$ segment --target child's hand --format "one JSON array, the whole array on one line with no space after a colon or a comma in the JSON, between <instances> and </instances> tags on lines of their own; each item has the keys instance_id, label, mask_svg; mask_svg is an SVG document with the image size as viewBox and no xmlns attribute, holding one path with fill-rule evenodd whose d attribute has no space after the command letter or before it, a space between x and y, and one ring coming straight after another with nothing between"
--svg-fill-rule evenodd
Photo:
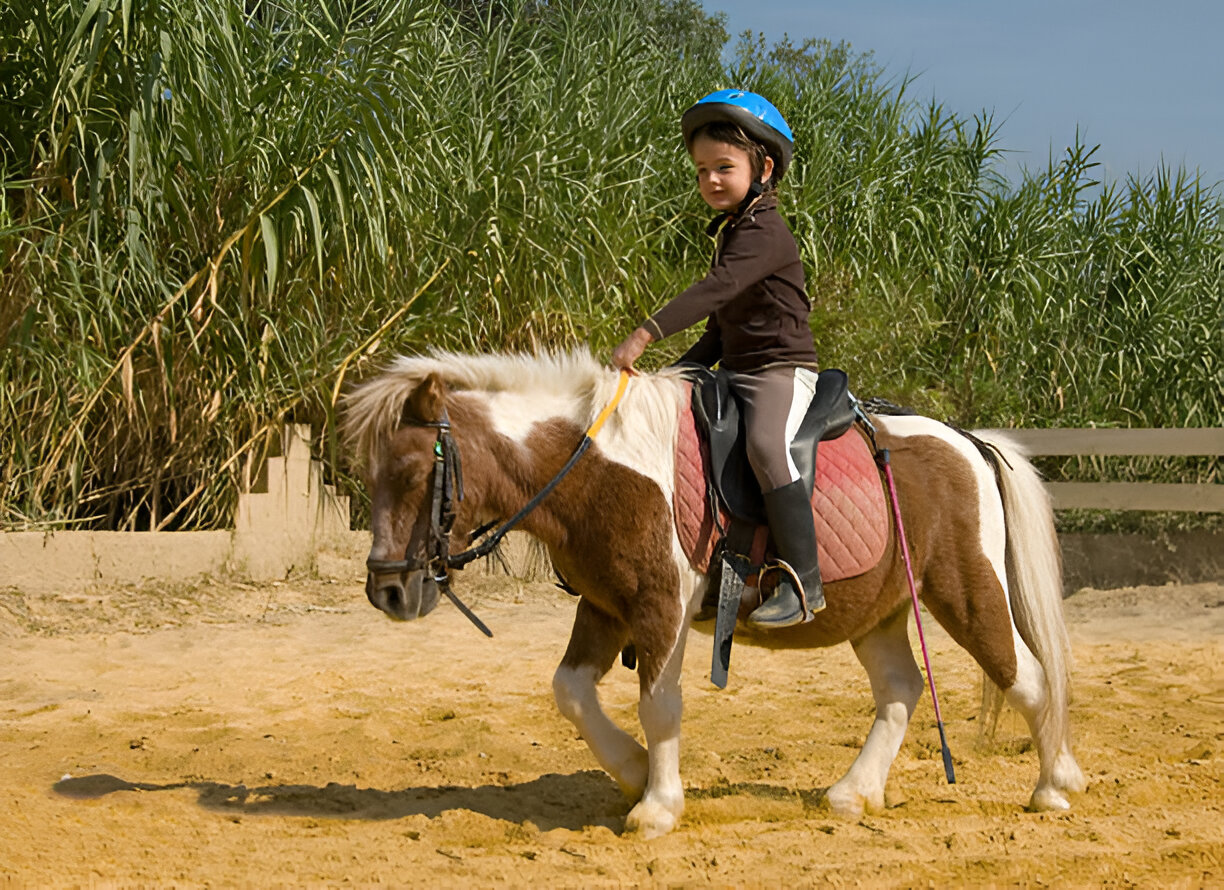
<instances>
[{"instance_id":1,"label":"child's hand","mask_svg":"<svg viewBox=\"0 0 1224 890\"><path fill-rule=\"evenodd\" d=\"M647 345L654 339L652 334L644 328L638 327L626 339L613 350L610 361L613 366L619 370L634 372L633 364L643 353Z\"/></svg>"}]
</instances>

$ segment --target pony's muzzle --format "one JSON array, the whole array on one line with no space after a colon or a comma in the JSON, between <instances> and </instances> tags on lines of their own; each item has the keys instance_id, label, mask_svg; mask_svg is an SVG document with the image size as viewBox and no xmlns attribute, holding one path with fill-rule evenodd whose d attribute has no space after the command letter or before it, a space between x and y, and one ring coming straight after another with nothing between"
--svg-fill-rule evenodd
<instances>
[{"instance_id":1,"label":"pony's muzzle","mask_svg":"<svg viewBox=\"0 0 1224 890\"><path fill-rule=\"evenodd\" d=\"M371 604L393 619L407 621L422 617L432 611L438 603L439 591L436 582L423 571L398 574L367 573L366 594Z\"/></svg>"}]
</instances>

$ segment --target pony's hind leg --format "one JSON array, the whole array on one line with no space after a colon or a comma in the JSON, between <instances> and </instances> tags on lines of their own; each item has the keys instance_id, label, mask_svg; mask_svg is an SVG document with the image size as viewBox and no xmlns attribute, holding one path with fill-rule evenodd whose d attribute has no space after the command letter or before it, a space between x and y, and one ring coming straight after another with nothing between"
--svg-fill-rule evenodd
<instances>
[{"instance_id":1,"label":"pony's hind leg","mask_svg":"<svg viewBox=\"0 0 1224 890\"><path fill-rule=\"evenodd\" d=\"M922 676L913 657L908 636L908 610L902 609L853 644L855 653L867 672L876 706L875 718L862 749L847 773L827 790L827 800L835 813L845 818L858 819L866 812L881 812L885 806L885 786L891 766L900 748L909 722L923 688Z\"/></svg>"},{"instance_id":2,"label":"pony's hind leg","mask_svg":"<svg viewBox=\"0 0 1224 890\"><path fill-rule=\"evenodd\" d=\"M607 716L598 699L597 684L611 668L628 638L628 630L623 623L603 613L581 599L578 605L569 646L553 678L554 695L560 713L573 723L594 754L601 767L610 774L630 801L639 801L646 787L648 766L647 750Z\"/></svg>"},{"instance_id":3,"label":"pony's hind leg","mask_svg":"<svg viewBox=\"0 0 1224 890\"><path fill-rule=\"evenodd\" d=\"M1064 793L1085 791L1087 783L1071 751L1066 715L1053 713L1045 670L1017 633L1014 638L1017 666L1016 681L1003 691L1006 701L1025 719L1035 744L1039 760L1039 777L1027 809L1033 811L1067 810L1071 806Z\"/></svg>"},{"instance_id":4,"label":"pony's hind leg","mask_svg":"<svg viewBox=\"0 0 1224 890\"><path fill-rule=\"evenodd\" d=\"M971 654L985 672L984 683L992 683L1002 690L1004 698L1026 721L1039 759L1039 777L1029 805L1032 811L1065 810L1070 806L1064 792L1085 790L1086 782L1070 750L1065 661L1059 660L1047 669L1022 637L1010 615L1002 586L993 582L976 589L990 593L979 593L974 610L950 609L946 603L933 596L929 603L932 612L953 638ZM991 715L988 708L990 694L984 694L984 737L992 735L997 712ZM1054 683L1062 684L1061 694L1055 694ZM932 590L946 589L939 585L931 585Z\"/></svg>"},{"instance_id":5,"label":"pony's hind leg","mask_svg":"<svg viewBox=\"0 0 1224 890\"><path fill-rule=\"evenodd\" d=\"M993 734L998 707L991 713L988 684L993 684L1003 691L1004 699L1026 720L1039 760L1039 777L1029 805L1032 811L1065 810L1070 806L1064 792L1085 790L1086 782L1071 752L1067 706L1067 682L1065 661L1048 654L1052 665L1047 669L1022 637L1010 615L1003 587L994 580L989 585L978 584L975 610L955 609L934 595L929 601L931 611L953 638L973 656L984 671L983 737ZM935 591L949 589L950 585L932 584L929 589Z\"/></svg>"}]
</instances>

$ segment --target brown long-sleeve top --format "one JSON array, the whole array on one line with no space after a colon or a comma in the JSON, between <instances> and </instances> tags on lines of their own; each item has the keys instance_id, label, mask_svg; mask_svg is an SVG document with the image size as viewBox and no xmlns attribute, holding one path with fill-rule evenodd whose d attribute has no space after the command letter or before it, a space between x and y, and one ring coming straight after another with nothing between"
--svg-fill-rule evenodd
<instances>
[{"instance_id":1,"label":"brown long-sleeve top","mask_svg":"<svg viewBox=\"0 0 1224 890\"><path fill-rule=\"evenodd\" d=\"M642 325L658 340L706 320L705 332L681 359L711 366L720 360L723 367L735 371L754 371L770 365L817 365L818 360L808 322L810 303L806 294L804 272L794 237L778 211L775 196L764 195L736 218L725 224L719 234L709 273L654 313Z\"/></svg>"}]
</instances>

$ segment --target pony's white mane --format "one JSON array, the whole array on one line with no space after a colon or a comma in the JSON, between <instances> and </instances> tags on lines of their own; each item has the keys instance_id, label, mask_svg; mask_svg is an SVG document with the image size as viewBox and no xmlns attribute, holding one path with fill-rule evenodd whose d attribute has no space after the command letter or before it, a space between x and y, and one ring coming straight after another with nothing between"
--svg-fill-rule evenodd
<instances>
[{"instance_id":1,"label":"pony's white mane","mask_svg":"<svg viewBox=\"0 0 1224 890\"><path fill-rule=\"evenodd\" d=\"M405 400L428 375L436 374L451 391L479 393L487 400L505 396L522 396L547 407L548 413L535 420L561 416L585 428L612 397L618 380L617 372L595 360L586 347L570 351L535 354L511 353L469 354L434 349L425 355L396 357L381 373L352 390L343 399L343 435L348 452L359 460L373 460L382 442L387 441L398 425ZM680 377L670 370L654 374L634 377L631 398L627 396L617 412L624 423L659 431L659 423L674 425L675 395Z\"/></svg>"},{"instance_id":2,"label":"pony's white mane","mask_svg":"<svg viewBox=\"0 0 1224 890\"><path fill-rule=\"evenodd\" d=\"M576 389L589 388L593 380L607 374L608 370L597 363L586 349L567 352L544 353L536 355L517 353L464 354L434 349L424 356L401 356L394 360L383 376L389 381L408 380L414 385L430 373L437 373L451 389L487 392L538 392L566 397Z\"/></svg>"}]
</instances>

